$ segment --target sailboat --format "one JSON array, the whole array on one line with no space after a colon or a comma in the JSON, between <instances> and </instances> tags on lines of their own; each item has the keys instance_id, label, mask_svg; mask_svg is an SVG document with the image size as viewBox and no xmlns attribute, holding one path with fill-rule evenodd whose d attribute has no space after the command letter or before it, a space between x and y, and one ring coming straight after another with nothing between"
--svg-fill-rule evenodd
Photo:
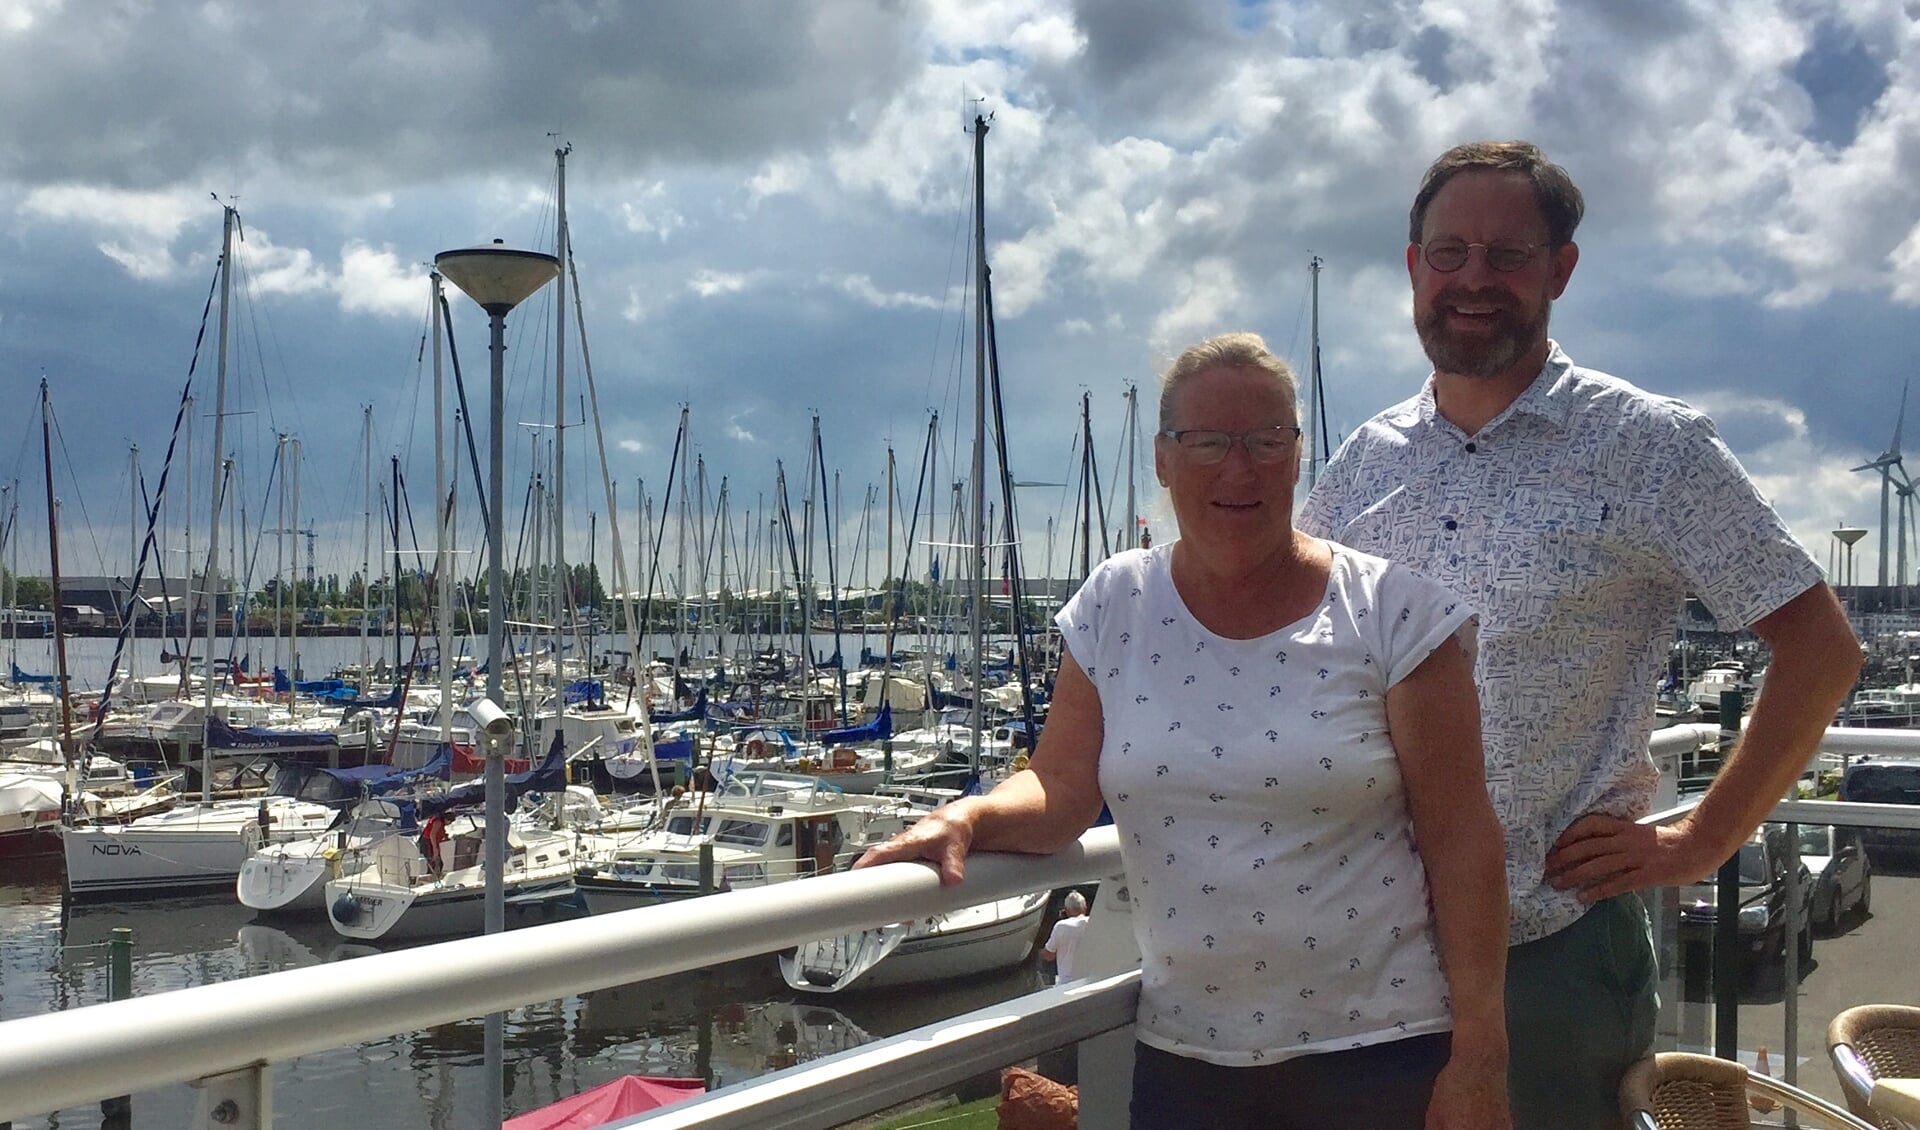
<instances>
[{"instance_id":1,"label":"sailboat","mask_svg":"<svg viewBox=\"0 0 1920 1130\"><path fill-rule=\"evenodd\" d=\"M971 975L1018 964L1030 955L1045 913L1049 892L1041 891L962 908L910 923L891 924L809 942L779 956L781 972L791 988L810 992L838 992L855 985L872 988ZM986 458L987 378L990 350L991 305L985 256L984 143L990 125L985 117L976 115L974 126L976 310L976 409L972 477L970 631L972 643L971 682L970 770L977 779L982 767L985 686ZM1009 496L1006 517L1008 552L1013 550L1016 529ZM1016 615L1021 594L1012 586Z\"/></svg>"}]
</instances>

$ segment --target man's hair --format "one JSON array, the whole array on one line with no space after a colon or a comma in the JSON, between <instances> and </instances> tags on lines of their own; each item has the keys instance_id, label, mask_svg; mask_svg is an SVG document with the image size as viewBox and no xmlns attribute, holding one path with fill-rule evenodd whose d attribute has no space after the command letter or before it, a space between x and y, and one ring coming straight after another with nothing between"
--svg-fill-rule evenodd
<instances>
[{"instance_id":1,"label":"man's hair","mask_svg":"<svg viewBox=\"0 0 1920 1130\"><path fill-rule=\"evenodd\" d=\"M1063 901L1063 910L1070 914L1083 914L1088 910L1087 898L1078 890L1068 892Z\"/></svg>"},{"instance_id":2,"label":"man's hair","mask_svg":"<svg viewBox=\"0 0 1920 1130\"><path fill-rule=\"evenodd\" d=\"M1410 211L1409 243L1422 243L1425 216L1432 201L1448 181L1462 172L1485 171L1521 173L1530 180L1540 212L1547 223L1550 245L1557 247L1571 242L1584 213L1584 201L1580 191L1564 168L1548 160L1539 146L1526 141L1472 142L1456 146L1439 157L1426 171Z\"/></svg>"},{"instance_id":3,"label":"man's hair","mask_svg":"<svg viewBox=\"0 0 1920 1130\"><path fill-rule=\"evenodd\" d=\"M1178 387L1188 379L1203 371L1216 368L1254 369L1270 375L1284 390L1290 404L1297 406L1297 392L1294 374L1286 362L1270 352L1260 335L1249 332L1230 332L1209 338L1185 350L1162 375L1158 414L1160 431L1173 428L1173 403Z\"/></svg>"}]
</instances>

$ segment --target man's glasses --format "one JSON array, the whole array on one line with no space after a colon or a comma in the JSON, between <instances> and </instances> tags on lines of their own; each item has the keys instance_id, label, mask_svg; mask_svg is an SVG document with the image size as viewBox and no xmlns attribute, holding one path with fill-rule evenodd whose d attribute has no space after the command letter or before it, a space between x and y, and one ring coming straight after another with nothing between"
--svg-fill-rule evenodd
<instances>
[{"instance_id":1,"label":"man's glasses","mask_svg":"<svg viewBox=\"0 0 1920 1130\"><path fill-rule=\"evenodd\" d=\"M1206 429L1166 430L1157 434L1176 443L1189 462L1201 465L1217 464L1224 459L1236 443L1243 445L1254 463L1273 463L1282 460L1291 453L1302 431L1300 427L1283 425L1240 433Z\"/></svg>"},{"instance_id":2,"label":"man's glasses","mask_svg":"<svg viewBox=\"0 0 1920 1130\"><path fill-rule=\"evenodd\" d=\"M1533 260L1541 245L1509 240L1498 241L1491 243L1471 243L1449 238L1438 238L1430 241L1422 247L1422 257L1433 270L1443 273L1450 273L1465 267L1473 248L1480 248L1489 267L1498 272L1512 272L1520 270Z\"/></svg>"}]
</instances>

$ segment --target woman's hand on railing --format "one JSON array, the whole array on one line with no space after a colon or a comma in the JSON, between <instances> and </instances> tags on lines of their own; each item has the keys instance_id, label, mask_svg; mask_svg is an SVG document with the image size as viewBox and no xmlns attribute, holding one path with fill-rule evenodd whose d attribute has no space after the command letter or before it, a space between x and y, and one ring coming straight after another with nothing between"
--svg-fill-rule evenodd
<instances>
[{"instance_id":1,"label":"woman's hand on railing","mask_svg":"<svg viewBox=\"0 0 1920 1130\"><path fill-rule=\"evenodd\" d=\"M964 860L973 840L974 828L964 803L958 802L935 810L883 843L868 849L853 865L855 870L898 861L923 861L935 864L942 884L950 886L960 883L964 876Z\"/></svg>"}]
</instances>

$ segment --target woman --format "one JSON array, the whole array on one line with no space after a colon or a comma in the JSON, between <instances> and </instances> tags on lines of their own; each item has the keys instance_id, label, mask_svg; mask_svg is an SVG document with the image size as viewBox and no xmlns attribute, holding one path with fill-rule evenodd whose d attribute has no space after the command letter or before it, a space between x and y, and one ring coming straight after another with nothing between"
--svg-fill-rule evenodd
<instances>
[{"instance_id":1,"label":"woman","mask_svg":"<svg viewBox=\"0 0 1920 1130\"><path fill-rule=\"evenodd\" d=\"M1387 563L1292 529L1300 434L1292 372L1253 334L1225 334L1187 350L1163 377L1154 466L1170 494L1181 537L1169 545L1123 553L1102 564L1057 617L1066 646L1048 722L1029 766L986 795L945 805L860 862L929 859L955 884L970 849L1047 853L1063 848L1110 806L1121 838L1143 963L1131 1120L1135 1127L1346 1127L1480 1130L1508 1126L1503 1001L1506 907L1500 831L1486 793L1470 657L1472 614L1442 589Z\"/></svg>"}]
</instances>

